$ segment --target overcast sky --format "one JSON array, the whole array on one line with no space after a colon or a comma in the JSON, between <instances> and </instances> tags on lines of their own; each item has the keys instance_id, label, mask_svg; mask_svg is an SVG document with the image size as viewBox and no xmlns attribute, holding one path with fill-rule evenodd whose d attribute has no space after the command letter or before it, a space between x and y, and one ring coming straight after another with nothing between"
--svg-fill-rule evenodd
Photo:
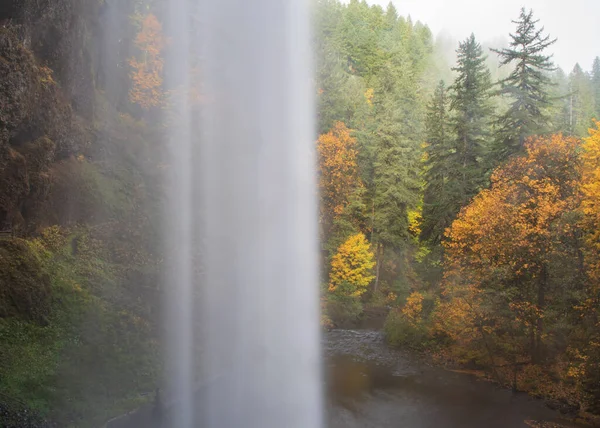
<instances>
[{"instance_id":1,"label":"overcast sky","mask_svg":"<svg viewBox=\"0 0 600 428\"><path fill-rule=\"evenodd\" d=\"M435 36L443 30L458 40L462 40L473 32L479 41L487 44L504 38L508 41L508 32L514 32L515 26L510 21L517 18L521 7L532 8L536 17L551 36L559 38L556 44L550 48L554 52L554 61L568 73L578 61L584 70L590 70L594 56L600 56L600 0L392 0L400 15L410 15L414 21L419 20L429 26ZM366 0L372 4L379 4L386 7L390 0Z\"/></svg>"}]
</instances>

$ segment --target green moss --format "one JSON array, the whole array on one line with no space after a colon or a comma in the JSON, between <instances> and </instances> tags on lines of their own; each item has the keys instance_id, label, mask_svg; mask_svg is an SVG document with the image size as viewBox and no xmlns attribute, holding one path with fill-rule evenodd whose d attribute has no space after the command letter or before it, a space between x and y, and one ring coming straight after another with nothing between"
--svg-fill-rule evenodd
<instances>
[{"instance_id":1,"label":"green moss","mask_svg":"<svg viewBox=\"0 0 600 428\"><path fill-rule=\"evenodd\" d=\"M31 320L37 323L45 323L50 311L50 279L44 270L39 256L26 241L19 239L12 239L8 240L0 240L0 318L13 317L24 320Z\"/></svg>"},{"instance_id":2,"label":"green moss","mask_svg":"<svg viewBox=\"0 0 600 428\"><path fill-rule=\"evenodd\" d=\"M160 360L155 328L144 306L130 304L136 300L116 293L115 289L126 289L127 283L123 268L107 259L110 253L105 242L92 238L88 230L80 229L65 234L57 228L50 228L41 238L31 241L14 240L3 244L22 249L11 263L14 271L24 278L43 277L51 278L48 294L49 305L44 326L15 315L0 320L0 392L23 402L30 407L58 422L59 426L95 426L146 399L143 393L154 390L159 373ZM78 243L76 252L72 243L75 238Z\"/></svg>"}]
</instances>

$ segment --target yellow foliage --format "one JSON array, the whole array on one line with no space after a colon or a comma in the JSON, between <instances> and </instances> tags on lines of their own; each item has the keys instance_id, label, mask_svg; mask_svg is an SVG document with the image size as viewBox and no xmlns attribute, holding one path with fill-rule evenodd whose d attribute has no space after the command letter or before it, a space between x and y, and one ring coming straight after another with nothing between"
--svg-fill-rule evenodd
<instances>
[{"instance_id":1,"label":"yellow foliage","mask_svg":"<svg viewBox=\"0 0 600 428\"><path fill-rule=\"evenodd\" d=\"M365 92L364 94L366 101L369 106L372 106L373 104L374 89L372 88L368 88Z\"/></svg>"},{"instance_id":2,"label":"yellow foliage","mask_svg":"<svg viewBox=\"0 0 600 428\"><path fill-rule=\"evenodd\" d=\"M162 30L162 26L156 17L152 14L148 14L142 22L141 29L134 42L136 47L141 51L141 59L133 57L128 61L131 68L130 76L132 80L132 87L129 94L131 102L138 104L145 109L162 106L164 102L164 94L162 89L163 79L163 69L164 63L161 55L165 45L165 41Z\"/></svg>"},{"instance_id":3,"label":"yellow foliage","mask_svg":"<svg viewBox=\"0 0 600 428\"><path fill-rule=\"evenodd\" d=\"M360 296L365 292L367 287L375 277L371 272L375 264L374 255L364 234L359 233L348 238L338 249L337 254L332 258L329 286L329 292L340 292L347 295L354 296Z\"/></svg>"},{"instance_id":4,"label":"yellow foliage","mask_svg":"<svg viewBox=\"0 0 600 428\"><path fill-rule=\"evenodd\" d=\"M423 302L424 298L422 294L417 291L413 291L407 298L405 306L402 309L402 314L413 324L417 324L421 319L423 307Z\"/></svg>"},{"instance_id":5,"label":"yellow foliage","mask_svg":"<svg viewBox=\"0 0 600 428\"><path fill-rule=\"evenodd\" d=\"M411 210L407 213L408 219L408 229L411 234L416 237L420 236L421 232L422 212L420 208L417 210Z\"/></svg>"},{"instance_id":6,"label":"yellow foliage","mask_svg":"<svg viewBox=\"0 0 600 428\"><path fill-rule=\"evenodd\" d=\"M583 196L581 204L581 208L584 215L583 225L586 232L586 244L587 248L586 255L586 262L590 276L596 284L600 278L600 121L595 121L596 128L589 130L590 136L584 140L582 157L583 161L582 186L582 192Z\"/></svg>"},{"instance_id":7,"label":"yellow foliage","mask_svg":"<svg viewBox=\"0 0 600 428\"><path fill-rule=\"evenodd\" d=\"M393 292L389 292L386 297L385 302L389 305L393 304L397 299L398 298L397 294Z\"/></svg>"}]
</instances>

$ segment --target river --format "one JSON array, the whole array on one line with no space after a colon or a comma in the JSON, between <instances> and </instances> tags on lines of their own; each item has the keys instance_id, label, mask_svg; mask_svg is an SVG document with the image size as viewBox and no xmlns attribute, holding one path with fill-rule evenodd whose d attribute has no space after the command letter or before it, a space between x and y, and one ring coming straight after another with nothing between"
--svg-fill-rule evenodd
<instances>
[{"instance_id":1,"label":"river","mask_svg":"<svg viewBox=\"0 0 600 428\"><path fill-rule=\"evenodd\" d=\"M516 394L470 375L446 370L426 364L413 354L391 349L386 346L381 332L367 330L334 330L325 334L323 344L326 355L327 421L330 428L376 427L381 428L506 428L535 426L540 427L572 427L576 426L561 420L559 413L550 409L541 401L520 393Z\"/></svg>"},{"instance_id":2,"label":"river","mask_svg":"<svg viewBox=\"0 0 600 428\"><path fill-rule=\"evenodd\" d=\"M470 375L446 370L428 364L413 353L392 349L387 346L382 333L374 330L334 330L322 335L325 371L324 387L326 392L326 427L331 428L508 428L533 427L546 428L577 427L561 419L559 413L547 407L544 402L522 393L516 394ZM151 406L145 406L137 411L107 423L108 428L172 428L173 424L168 412L158 419ZM219 389L218 379L197 390L195 398L196 421L201 421L206 414L203 408L206 402L205 392L207 387Z\"/></svg>"}]
</instances>

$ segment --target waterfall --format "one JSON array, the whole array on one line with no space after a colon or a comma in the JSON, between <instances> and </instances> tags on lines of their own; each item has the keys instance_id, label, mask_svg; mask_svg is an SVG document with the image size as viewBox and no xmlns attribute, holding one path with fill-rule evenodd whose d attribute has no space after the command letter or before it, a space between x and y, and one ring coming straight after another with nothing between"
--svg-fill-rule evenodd
<instances>
[{"instance_id":1,"label":"waterfall","mask_svg":"<svg viewBox=\"0 0 600 428\"><path fill-rule=\"evenodd\" d=\"M170 264L166 280L168 365L175 406L174 427L317 428L322 425L321 368L319 328L317 217L314 154L312 79L308 0L171 0L166 25L172 38L166 60L167 85L179 88L170 95L170 175L166 233ZM196 109L190 103L192 57L199 58L203 100ZM191 15L202 23L196 28L189 23Z\"/></svg>"}]
</instances>

